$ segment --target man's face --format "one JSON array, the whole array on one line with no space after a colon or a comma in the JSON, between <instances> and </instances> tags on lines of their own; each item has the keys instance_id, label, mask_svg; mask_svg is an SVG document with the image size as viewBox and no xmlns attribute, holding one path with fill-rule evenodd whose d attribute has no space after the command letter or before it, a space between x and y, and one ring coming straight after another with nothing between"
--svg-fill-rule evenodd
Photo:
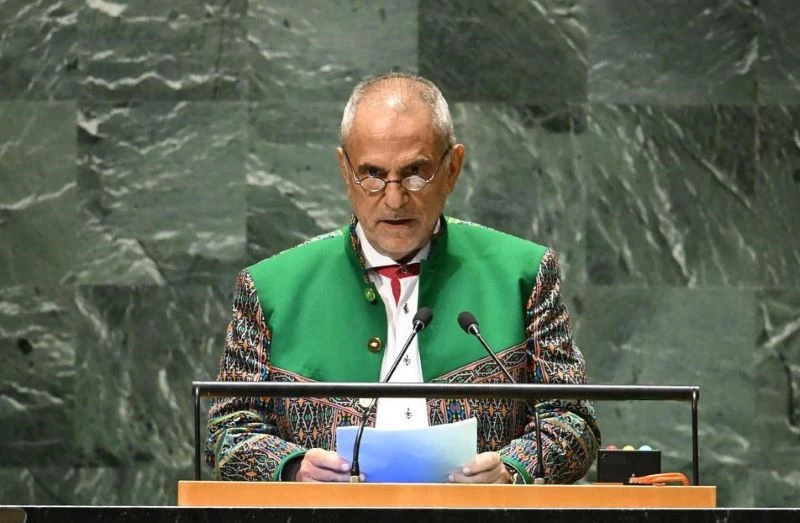
<instances>
[{"instance_id":1,"label":"man's face","mask_svg":"<svg viewBox=\"0 0 800 523\"><path fill-rule=\"evenodd\" d=\"M421 248L430 240L436 223L459 176L464 153L464 145L456 144L440 164L446 148L433 129L431 110L422 104L414 104L398 110L378 101L364 100L359 106L344 150L340 147L337 152L341 175L346 185L348 198L370 244L379 252L396 260L403 260ZM424 174L426 178L434 175L433 181L417 192L409 191L397 183L388 183L383 191L370 194L353 181L353 170L358 180L373 174L387 181L398 181L413 174Z\"/></svg>"}]
</instances>

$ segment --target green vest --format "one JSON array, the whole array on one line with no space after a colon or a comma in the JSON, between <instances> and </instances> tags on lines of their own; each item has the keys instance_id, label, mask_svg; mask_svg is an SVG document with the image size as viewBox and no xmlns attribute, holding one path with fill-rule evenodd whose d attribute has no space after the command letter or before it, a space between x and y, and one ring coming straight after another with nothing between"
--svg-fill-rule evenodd
<instances>
[{"instance_id":1,"label":"green vest","mask_svg":"<svg viewBox=\"0 0 800 523\"><path fill-rule=\"evenodd\" d=\"M265 321L272 333L270 365L314 381L376 382L379 378L384 349L372 353L367 344L376 337L386 344L387 329L384 305L374 286L366 276L351 225L259 262L249 268L261 305ZM498 352L526 341L524 322L525 306L531 294L545 247L484 227L448 218L439 234L434 238L428 258L421 263L418 305L432 308L434 321L419 334L419 349L425 382L487 356L478 341L462 331L457 322L458 313L468 309L479 320L483 337Z\"/></svg>"}]
</instances>

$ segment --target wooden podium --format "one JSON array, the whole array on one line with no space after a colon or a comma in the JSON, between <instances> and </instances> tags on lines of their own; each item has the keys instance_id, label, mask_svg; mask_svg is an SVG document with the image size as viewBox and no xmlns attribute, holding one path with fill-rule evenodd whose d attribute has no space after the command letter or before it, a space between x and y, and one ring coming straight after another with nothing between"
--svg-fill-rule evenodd
<instances>
[{"instance_id":1,"label":"wooden podium","mask_svg":"<svg viewBox=\"0 0 800 523\"><path fill-rule=\"evenodd\" d=\"M618 484L572 485L467 485L445 484L382 484L240 482L193 481L179 481L177 505L182 506L272 507L355 508L716 508L716 486L629 486Z\"/></svg>"}]
</instances>

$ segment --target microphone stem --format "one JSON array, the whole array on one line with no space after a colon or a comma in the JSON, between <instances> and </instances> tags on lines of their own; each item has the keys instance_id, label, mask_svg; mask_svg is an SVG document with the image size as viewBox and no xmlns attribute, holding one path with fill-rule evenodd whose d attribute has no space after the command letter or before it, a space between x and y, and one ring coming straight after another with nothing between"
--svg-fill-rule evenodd
<instances>
[{"instance_id":1,"label":"microphone stem","mask_svg":"<svg viewBox=\"0 0 800 523\"><path fill-rule=\"evenodd\" d=\"M543 462L541 430L540 420L538 410L535 405L528 402L528 403L532 408L534 416L535 430L535 434L537 441L537 464L534 471L534 484L544 484Z\"/></svg>"},{"instance_id":2,"label":"microphone stem","mask_svg":"<svg viewBox=\"0 0 800 523\"><path fill-rule=\"evenodd\" d=\"M353 458L351 463L350 478L350 483L356 483L360 482L360 473L359 460L360 444L367 422L369 416L376 404L378 398L374 397L365 411L354 442ZM387 383L395 371L416 335L426 326L422 321L415 321L413 324L412 332L406 341L397 357L388 371L382 383Z\"/></svg>"},{"instance_id":3,"label":"microphone stem","mask_svg":"<svg viewBox=\"0 0 800 523\"><path fill-rule=\"evenodd\" d=\"M413 324L412 334L406 341L399 354L388 371L384 380L384 382L388 382L389 378L392 376L403 357L407 351L415 336L421 331L424 326L421 322L417 321Z\"/></svg>"},{"instance_id":4,"label":"microphone stem","mask_svg":"<svg viewBox=\"0 0 800 523\"><path fill-rule=\"evenodd\" d=\"M536 405L526 399L526 403L533 411L535 427L535 435L537 446L537 462L534 471L534 484L544 484L542 448L542 442L539 415ZM494 361L513 385L516 382L507 369L500 361L484 339L476 326L475 328L470 328L471 333L477 338Z\"/></svg>"},{"instance_id":5,"label":"microphone stem","mask_svg":"<svg viewBox=\"0 0 800 523\"><path fill-rule=\"evenodd\" d=\"M484 347L487 352L512 384L515 384L516 382L504 365L500 361L479 332L478 331L475 335Z\"/></svg>"}]
</instances>

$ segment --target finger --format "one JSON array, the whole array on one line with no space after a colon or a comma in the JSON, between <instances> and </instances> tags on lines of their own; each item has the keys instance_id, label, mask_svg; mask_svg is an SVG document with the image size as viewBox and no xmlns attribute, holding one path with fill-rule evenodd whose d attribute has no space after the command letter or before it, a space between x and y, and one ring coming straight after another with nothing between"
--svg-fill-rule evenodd
<instances>
[{"instance_id":1,"label":"finger","mask_svg":"<svg viewBox=\"0 0 800 523\"><path fill-rule=\"evenodd\" d=\"M344 482L349 481L349 476L350 464L343 460L334 452L321 449L311 449L306 453L301 464L298 476L301 481L338 482Z\"/></svg>"},{"instance_id":2,"label":"finger","mask_svg":"<svg viewBox=\"0 0 800 523\"><path fill-rule=\"evenodd\" d=\"M324 482L349 482L350 478L349 472L339 472L328 469L310 466L305 481Z\"/></svg>"},{"instance_id":3,"label":"finger","mask_svg":"<svg viewBox=\"0 0 800 523\"><path fill-rule=\"evenodd\" d=\"M332 482L344 482L349 481L350 474L348 472L320 467L315 466L312 462L302 464L298 475L299 475L301 481Z\"/></svg>"},{"instance_id":4,"label":"finger","mask_svg":"<svg viewBox=\"0 0 800 523\"><path fill-rule=\"evenodd\" d=\"M507 483L507 473L503 465L499 463L499 465L491 469L478 472L474 472L469 474L465 474L461 471L455 471L448 477L448 481L454 483L482 484L497 483Z\"/></svg>"},{"instance_id":5,"label":"finger","mask_svg":"<svg viewBox=\"0 0 800 523\"><path fill-rule=\"evenodd\" d=\"M328 451L323 449L316 448L308 451L303 459L306 460L318 468L336 471L350 471L350 464L345 460L339 457L337 453L332 451Z\"/></svg>"},{"instance_id":6,"label":"finger","mask_svg":"<svg viewBox=\"0 0 800 523\"><path fill-rule=\"evenodd\" d=\"M462 467L461 472L466 476L478 474L494 469L502 462L499 454L495 452L486 452L477 455L471 462Z\"/></svg>"}]
</instances>

